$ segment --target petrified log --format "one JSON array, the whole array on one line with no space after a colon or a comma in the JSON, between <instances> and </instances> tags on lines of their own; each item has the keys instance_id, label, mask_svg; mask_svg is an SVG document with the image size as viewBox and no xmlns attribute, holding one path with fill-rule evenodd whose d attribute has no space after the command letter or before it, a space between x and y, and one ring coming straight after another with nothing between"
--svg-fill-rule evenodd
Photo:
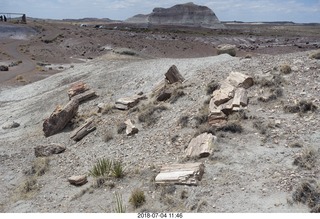
<instances>
[{"instance_id":1,"label":"petrified log","mask_svg":"<svg viewBox=\"0 0 320 219\"><path fill-rule=\"evenodd\" d=\"M200 135L199 135L191 140L185 152L186 152L186 157L199 157L197 158L207 157L213 152L214 146L214 138L216 137L209 133L204 133Z\"/></svg>"},{"instance_id":2,"label":"petrified log","mask_svg":"<svg viewBox=\"0 0 320 219\"><path fill-rule=\"evenodd\" d=\"M223 54L229 54L231 56L236 56L236 45L226 44L221 44L223 45L219 45L217 48L217 53L218 55Z\"/></svg>"},{"instance_id":3,"label":"petrified log","mask_svg":"<svg viewBox=\"0 0 320 219\"><path fill-rule=\"evenodd\" d=\"M172 164L165 166L162 167L160 173L156 176L155 181L158 184L177 184L194 185L198 185L198 182L201 181L204 171L204 164L202 163L189 163L185 164Z\"/></svg>"},{"instance_id":4,"label":"petrified log","mask_svg":"<svg viewBox=\"0 0 320 219\"><path fill-rule=\"evenodd\" d=\"M172 84L178 82L183 82L185 80L175 65L172 65L167 72L166 74L165 72L165 76L169 83L170 84Z\"/></svg>"},{"instance_id":5,"label":"petrified log","mask_svg":"<svg viewBox=\"0 0 320 219\"><path fill-rule=\"evenodd\" d=\"M237 88L235 92L235 93L232 104L233 107L240 107L240 106L244 107L248 105L248 103L247 90L246 90L243 88Z\"/></svg>"},{"instance_id":6,"label":"petrified log","mask_svg":"<svg viewBox=\"0 0 320 219\"><path fill-rule=\"evenodd\" d=\"M96 129L95 124L94 126L93 120L94 119L90 118L86 120L84 124L72 132L70 138L75 141L79 141L88 134Z\"/></svg>"},{"instance_id":7,"label":"petrified log","mask_svg":"<svg viewBox=\"0 0 320 219\"><path fill-rule=\"evenodd\" d=\"M129 136L133 135L139 132L138 128L135 127L132 123L130 119L129 119L124 122L126 125L126 134Z\"/></svg>"},{"instance_id":8,"label":"petrified log","mask_svg":"<svg viewBox=\"0 0 320 219\"><path fill-rule=\"evenodd\" d=\"M78 109L79 103L77 99L71 99L64 108L58 107L56 108L49 118L45 119L44 123L43 124L43 131L45 136L47 137L55 134L64 129L65 127L68 123L76 114Z\"/></svg>"},{"instance_id":9,"label":"petrified log","mask_svg":"<svg viewBox=\"0 0 320 219\"><path fill-rule=\"evenodd\" d=\"M69 90L68 89L68 94L70 101L71 99L71 98L75 96L88 90L89 90L89 87L83 82L78 82L74 84L73 84Z\"/></svg>"},{"instance_id":10,"label":"petrified log","mask_svg":"<svg viewBox=\"0 0 320 219\"><path fill-rule=\"evenodd\" d=\"M96 91L90 90L89 90L85 92L77 95L72 98L73 99L77 99L79 102L80 103L84 101L93 97L96 97L97 96L95 92Z\"/></svg>"},{"instance_id":11,"label":"petrified log","mask_svg":"<svg viewBox=\"0 0 320 219\"><path fill-rule=\"evenodd\" d=\"M52 144L45 145L41 145L37 146L34 148L35 152L35 156L38 157L43 157L50 156L54 154L63 153L61 152L65 151L66 147L59 144L51 143Z\"/></svg>"},{"instance_id":12,"label":"petrified log","mask_svg":"<svg viewBox=\"0 0 320 219\"><path fill-rule=\"evenodd\" d=\"M227 122L227 117L222 111L218 113L210 113L208 117L208 121L209 125L217 127L220 127L226 124Z\"/></svg>"},{"instance_id":13,"label":"petrified log","mask_svg":"<svg viewBox=\"0 0 320 219\"><path fill-rule=\"evenodd\" d=\"M148 98L144 95L133 95L135 96L121 98L117 100L115 104L115 108L122 110L126 110L133 107L138 104L140 100Z\"/></svg>"},{"instance_id":14,"label":"petrified log","mask_svg":"<svg viewBox=\"0 0 320 219\"><path fill-rule=\"evenodd\" d=\"M253 84L253 78L244 74L237 72L231 72L228 77L227 76L226 82L231 84L232 85L236 87L242 87L246 89L252 86Z\"/></svg>"},{"instance_id":15,"label":"petrified log","mask_svg":"<svg viewBox=\"0 0 320 219\"><path fill-rule=\"evenodd\" d=\"M219 89L214 91L212 95L213 100L215 105L218 106L229 101L229 100L233 98L234 94L235 87L230 84L226 82L222 82L220 83L220 87Z\"/></svg>"}]
</instances>

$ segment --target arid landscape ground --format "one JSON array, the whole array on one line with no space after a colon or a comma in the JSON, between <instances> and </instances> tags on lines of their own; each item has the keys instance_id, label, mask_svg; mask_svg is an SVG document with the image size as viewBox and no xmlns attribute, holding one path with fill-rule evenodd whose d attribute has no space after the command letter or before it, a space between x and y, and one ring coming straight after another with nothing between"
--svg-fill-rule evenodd
<instances>
[{"instance_id":1,"label":"arid landscape ground","mask_svg":"<svg viewBox=\"0 0 320 219\"><path fill-rule=\"evenodd\" d=\"M319 58L320 38L320 25L264 24L225 24L226 28L218 30L194 28L156 27L145 29L123 24L90 23L86 27L76 22L29 20L27 24L0 23L0 65L10 66L8 71L0 71L0 194L0 212L116 212L116 194L120 194L127 212L233 212L320 212L320 150L319 111L320 99ZM254 85L248 89L249 105L243 110L228 117L229 128L216 129L209 126L207 121L211 84L217 84L228 77L232 71L241 72L254 78ZM67 92L73 83L80 81L85 83L99 95L80 104L77 115L63 131L49 137L43 136L43 123L59 105L64 106L69 100ZM206 168L198 186L176 185L157 185L154 180L163 165L188 162L202 162ZM177 88L178 92L166 101L156 101L152 91L165 78L165 74L172 65L176 66L186 80ZM205 158L185 159L184 152L191 139L203 132L215 133L214 153ZM123 178L107 177L102 180L88 175L96 162L102 158L120 161L125 168ZM117 99L134 95L142 92L148 97L132 109L124 111L113 108ZM88 118L93 118L96 129L77 142L70 139L70 133ZM41 157L35 157L35 147L53 143L63 145L67 149L62 153ZM227 54L217 55L217 46L225 43L237 45L237 55L233 57ZM121 132L121 125L129 118L139 130L133 137ZM68 178L74 175L87 175L89 181L81 186L70 185ZM142 190L146 200L137 207L133 206L132 195L136 188ZM104 109L98 110L102 103Z\"/></svg>"}]
</instances>

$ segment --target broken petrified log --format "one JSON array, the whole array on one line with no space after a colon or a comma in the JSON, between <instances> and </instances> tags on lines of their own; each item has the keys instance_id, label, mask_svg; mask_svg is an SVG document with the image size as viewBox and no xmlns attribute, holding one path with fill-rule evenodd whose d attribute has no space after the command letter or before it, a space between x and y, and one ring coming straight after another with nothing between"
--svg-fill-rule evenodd
<instances>
[{"instance_id":1,"label":"broken petrified log","mask_svg":"<svg viewBox=\"0 0 320 219\"><path fill-rule=\"evenodd\" d=\"M84 175L79 175L81 176L72 176L68 178L69 183L76 186L80 186L83 185L88 182L87 179L88 178Z\"/></svg>"},{"instance_id":2,"label":"broken petrified log","mask_svg":"<svg viewBox=\"0 0 320 219\"><path fill-rule=\"evenodd\" d=\"M70 138L75 141L79 141L88 134L96 129L92 118L90 118L86 120L84 124L72 132Z\"/></svg>"},{"instance_id":3,"label":"broken petrified log","mask_svg":"<svg viewBox=\"0 0 320 219\"><path fill-rule=\"evenodd\" d=\"M133 95L135 96L121 98L117 100L115 104L115 108L122 110L127 110L135 106L139 103L139 101L148 98L144 95Z\"/></svg>"},{"instance_id":4,"label":"broken petrified log","mask_svg":"<svg viewBox=\"0 0 320 219\"><path fill-rule=\"evenodd\" d=\"M133 135L139 132L139 131L133 124L129 118L128 121L127 119L124 123L126 124L126 134L129 136Z\"/></svg>"},{"instance_id":5,"label":"broken petrified log","mask_svg":"<svg viewBox=\"0 0 320 219\"><path fill-rule=\"evenodd\" d=\"M76 115L78 108L79 104L78 100L74 99L71 99L63 109L59 105L50 116L49 118L45 119L44 123L43 124L43 131L45 136L48 137L57 133L64 129L65 127L72 118Z\"/></svg>"},{"instance_id":6,"label":"broken petrified log","mask_svg":"<svg viewBox=\"0 0 320 219\"><path fill-rule=\"evenodd\" d=\"M186 157L196 157L198 158L207 157L213 152L214 146L214 142L215 136L209 133L204 133L200 135L199 135L191 140L186 150Z\"/></svg>"},{"instance_id":7,"label":"broken petrified log","mask_svg":"<svg viewBox=\"0 0 320 219\"><path fill-rule=\"evenodd\" d=\"M242 87L246 89L251 87L253 84L253 78L244 74L237 72L231 72L228 77L227 76L226 82L236 87Z\"/></svg>"},{"instance_id":8,"label":"broken petrified log","mask_svg":"<svg viewBox=\"0 0 320 219\"><path fill-rule=\"evenodd\" d=\"M244 107L248 105L248 103L247 90L246 90L243 88L237 88L235 92L235 93L232 104L233 107L240 107L240 106Z\"/></svg>"},{"instance_id":9,"label":"broken petrified log","mask_svg":"<svg viewBox=\"0 0 320 219\"><path fill-rule=\"evenodd\" d=\"M34 148L35 152L35 156L38 157L43 157L50 156L54 154L58 154L64 152L66 149L66 147L59 144L51 143L52 144L45 145L41 145L37 146Z\"/></svg>"},{"instance_id":10,"label":"broken petrified log","mask_svg":"<svg viewBox=\"0 0 320 219\"><path fill-rule=\"evenodd\" d=\"M162 167L159 174L156 176L155 181L158 184L177 184L194 185L198 185L199 181L201 181L204 171L204 164L202 163L189 163L185 164L172 164L165 166Z\"/></svg>"},{"instance_id":11,"label":"broken petrified log","mask_svg":"<svg viewBox=\"0 0 320 219\"><path fill-rule=\"evenodd\" d=\"M235 87L226 82L222 82L220 83L220 87L219 89L214 91L212 95L213 100L215 105L218 106L222 104L227 102L234 97L234 93Z\"/></svg>"},{"instance_id":12,"label":"broken petrified log","mask_svg":"<svg viewBox=\"0 0 320 219\"><path fill-rule=\"evenodd\" d=\"M68 91L68 95L70 100L71 100L71 98L81 93L83 93L88 90L89 90L89 87L83 82L76 82L78 83L74 83Z\"/></svg>"},{"instance_id":13,"label":"broken petrified log","mask_svg":"<svg viewBox=\"0 0 320 219\"><path fill-rule=\"evenodd\" d=\"M178 82L183 82L185 79L183 77L180 73L178 69L175 65L172 65L167 72L168 73L165 73L166 80L171 84Z\"/></svg>"},{"instance_id":14,"label":"broken petrified log","mask_svg":"<svg viewBox=\"0 0 320 219\"><path fill-rule=\"evenodd\" d=\"M72 98L73 99L77 99L79 102L80 103L86 100L97 96L95 92L96 91L90 90L89 90L85 92L77 95Z\"/></svg>"}]
</instances>

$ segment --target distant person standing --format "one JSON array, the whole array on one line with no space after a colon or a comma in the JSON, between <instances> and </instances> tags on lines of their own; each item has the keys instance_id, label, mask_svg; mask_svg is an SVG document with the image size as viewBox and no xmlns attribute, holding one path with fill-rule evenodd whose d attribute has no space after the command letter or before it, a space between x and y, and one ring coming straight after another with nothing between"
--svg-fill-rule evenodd
<instances>
[{"instance_id":1,"label":"distant person standing","mask_svg":"<svg viewBox=\"0 0 320 219\"><path fill-rule=\"evenodd\" d=\"M7 20L6 16L4 14L3 18L4 16L4 22L8 21Z\"/></svg>"},{"instance_id":2,"label":"distant person standing","mask_svg":"<svg viewBox=\"0 0 320 219\"><path fill-rule=\"evenodd\" d=\"M0 19L1 23L3 20L3 16L1 14Z\"/></svg>"}]
</instances>

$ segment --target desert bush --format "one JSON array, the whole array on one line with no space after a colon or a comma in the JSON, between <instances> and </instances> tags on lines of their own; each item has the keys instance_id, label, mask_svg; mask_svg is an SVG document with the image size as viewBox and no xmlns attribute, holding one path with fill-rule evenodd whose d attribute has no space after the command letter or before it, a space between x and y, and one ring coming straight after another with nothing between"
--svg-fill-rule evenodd
<instances>
[{"instance_id":1,"label":"desert bush","mask_svg":"<svg viewBox=\"0 0 320 219\"><path fill-rule=\"evenodd\" d=\"M214 80L212 80L206 87L206 93L207 95L211 95L215 90L219 89L220 86L219 83L218 83Z\"/></svg>"},{"instance_id":2,"label":"desert bush","mask_svg":"<svg viewBox=\"0 0 320 219\"><path fill-rule=\"evenodd\" d=\"M178 124L183 128L187 127L188 125L189 120L189 116L181 116L178 121Z\"/></svg>"},{"instance_id":3,"label":"desert bush","mask_svg":"<svg viewBox=\"0 0 320 219\"><path fill-rule=\"evenodd\" d=\"M284 64L280 66L280 72L284 74L290 74L292 70L290 66L288 64Z\"/></svg>"},{"instance_id":4,"label":"desert bush","mask_svg":"<svg viewBox=\"0 0 320 219\"><path fill-rule=\"evenodd\" d=\"M296 142L289 144L289 147L292 148L301 148L304 146L300 143Z\"/></svg>"},{"instance_id":5,"label":"desert bush","mask_svg":"<svg viewBox=\"0 0 320 219\"><path fill-rule=\"evenodd\" d=\"M143 205L146 201L146 199L143 191L142 190L137 188L138 189L133 190L130 197L129 202L136 208L137 208Z\"/></svg>"},{"instance_id":6,"label":"desert bush","mask_svg":"<svg viewBox=\"0 0 320 219\"><path fill-rule=\"evenodd\" d=\"M48 171L49 167L49 161L50 161L48 157L37 157L33 162L31 169L26 171L25 174L30 175L41 176L45 174Z\"/></svg>"},{"instance_id":7,"label":"desert bush","mask_svg":"<svg viewBox=\"0 0 320 219\"><path fill-rule=\"evenodd\" d=\"M169 102L172 104L176 102L177 102L177 100L186 95L184 92L185 91L179 90L174 90L174 91L171 96Z\"/></svg>"},{"instance_id":8,"label":"desert bush","mask_svg":"<svg viewBox=\"0 0 320 219\"><path fill-rule=\"evenodd\" d=\"M158 118L156 114L168 109L167 107L163 105L157 106L152 105L148 105L138 116L138 118L139 122L144 123L146 123L147 126L149 126L156 123L158 120Z\"/></svg>"},{"instance_id":9,"label":"desert bush","mask_svg":"<svg viewBox=\"0 0 320 219\"><path fill-rule=\"evenodd\" d=\"M318 183L314 180L307 180L309 181L302 182L294 192L292 196L292 197L295 202L299 202L305 204L310 208L311 208L311 212L314 212L319 213L320 199L320 187Z\"/></svg>"},{"instance_id":10,"label":"desert bush","mask_svg":"<svg viewBox=\"0 0 320 219\"><path fill-rule=\"evenodd\" d=\"M316 150L312 148L303 148L301 152L296 155L294 160L293 164L305 169L309 169L309 170L313 168L314 167L317 160L318 154Z\"/></svg>"},{"instance_id":11,"label":"desert bush","mask_svg":"<svg viewBox=\"0 0 320 219\"><path fill-rule=\"evenodd\" d=\"M108 130L104 133L103 138L104 142L107 142L113 139L114 138L113 133L111 130Z\"/></svg>"},{"instance_id":12,"label":"desert bush","mask_svg":"<svg viewBox=\"0 0 320 219\"><path fill-rule=\"evenodd\" d=\"M125 173L124 172L124 167L122 162L120 161L113 161L112 163L111 174L116 178L121 178L123 177Z\"/></svg>"},{"instance_id":13,"label":"desert bush","mask_svg":"<svg viewBox=\"0 0 320 219\"><path fill-rule=\"evenodd\" d=\"M90 175L97 178L100 177L108 176L111 170L112 165L112 161L109 160L109 159L101 158L103 159L98 159L97 163L93 166L93 168L89 171L89 175Z\"/></svg>"},{"instance_id":14,"label":"desert bush","mask_svg":"<svg viewBox=\"0 0 320 219\"><path fill-rule=\"evenodd\" d=\"M315 112L317 110L317 106L316 106L311 102L305 101L307 100L303 100L298 103L299 104L293 105L285 105L283 109L285 113L305 113L309 111Z\"/></svg>"},{"instance_id":15,"label":"desert bush","mask_svg":"<svg viewBox=\"0 0 320 219\"><path fill-rule=\"evenodd\" d=\"M113 109L114 111L114 105L110 104L106 104L102 109L101 112L103 115L108 114L110 114L114 112Z\"/></svg>"},{"instance_id":16,"label":"desert bush","mask_svg":"<svg viewBox=\"0 0 320 219\"><path fill-rule=\"evenodd\" d=\"M34 191L39 189L36 178L34 177L29 177L22 183L21 188L21 192L24 193L30 193L28 192Z\"/></svg>"},{"instance_id":17,"label":"desert bush","mask_svg":"<svg viewBox=\"0 0 320 219\"><path fill-rule=\"evenodd\" d=\"M126 207L123 203L122 199L122 195L116 192L115 195L116 207L115 205L114 211L117 213L125 213L126 211Z\"/></svg>"},{"instance_id":18,"label":"desert bush","mask_svg":"<svg viewBox=\"0 0 320 219\"><path fill-rule=\"evenodd\" d=\"M243 131L243 129L241 125L237 123L231 123L227 124L221 127L217 128L217 131L229 132L234 133L242 133Z\"/></svg>"},{"instance_id":19,"label":"desert bush","mask_svg":"<svg viewBox=\"0 0 320 219\"><path fill-rule=\"evenodd\" d=\"M123 123L119 123L117 127L117 132L118 134L122 134L125 133L126 128L126 124L122 122Z\"/></svg>"},{"instance_id":20,"label":"desert bush","mask_svg":"<svg viewBox=\"0 0 320 219\"><path fill-rule=\"evenodd\" d=\"M245 120L249 118L243 109L242 109L237 112L233 113L228 116L228 120L231 121L240 121Z\"/></svg>"},{"instance_id":21,"label":"desert bush","mask_svg":"<svg viewBox=\"0 0 320 219\"><path fill-rule=\"evenodd\" d=\"M203 124L199 126L197 130L194 134L193 137L196 137L201 134L205 133L209 133L213 135L216 135L216 131L217 131L215 127L212 126L207 123L205 124Z\"/></svg>"},{"instance_id":22,"label":"desert bush","mask_svg":"<svg viewBox=\"0 0 320 219\"><path fill-rule=\"evenodd\" d=\"M258 120L253 122L253 127L256 128L259 132L259 133L263 135L267 133L267 126L262 120Z\"/></svg>"}]
</instances>

